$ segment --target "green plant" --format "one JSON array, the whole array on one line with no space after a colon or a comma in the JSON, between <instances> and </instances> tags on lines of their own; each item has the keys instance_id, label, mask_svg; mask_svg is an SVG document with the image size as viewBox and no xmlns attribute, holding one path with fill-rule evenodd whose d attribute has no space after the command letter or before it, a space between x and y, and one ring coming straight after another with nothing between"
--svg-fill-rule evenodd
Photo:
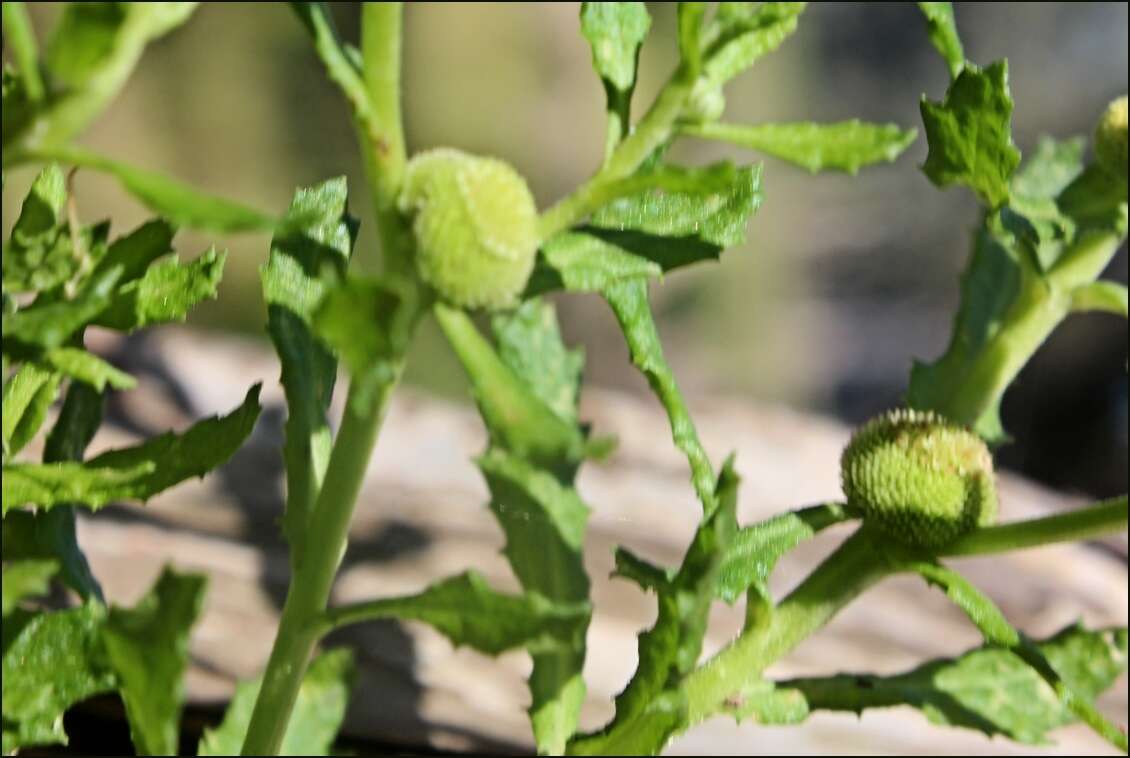
<instances>
[{"instance_id":1,"label":"green plant","mask_svg":"<svg viewBox=\"0 0 1130 758\"><path fill-rule=\"evenodd\" d=\"M677 68L641 119L630 118L637 58L651 21L641 3L583 4L580 23L607 96L608 128L604 160L590 180L537 216L523 179L502 162L445 149L408 160L400 117L401 6L371 3L362 9L360 50L340 41L323 4L292 4L328 74L350 103L371 190L383 271L367 277L348 270L358 224L347 214L344 179L297 191L288 213L277 219L75 147L69 142L112 97L149 40L188 18L192 4L69 5L41 62L20 3L4 4L5 33L18 69L4 72L4 165L51 161L110 173L162 217L109 244L106 226L80 227L62 170L50 164L36 181L4 252L4 361L4 446L4 749L65 739L57 717L92 691L120 690L140 752L172 752L176 726L186 638L200 601L202 580L168 573L135 609L107 609L74 539L73 508L146 497L223 462L249 432L258 410L254 389L236 413L83 461L106 386L124 390L132 380L82 348L82 329L91 324L127 331L174 318L213 291L223 257L208 253L189 265L167 258L173 223L224 231L270 228L274 235L262 282L288 408L284 448L288 496L281 526L291 548L291 584L264 677L241 685L222 725L201 740L200 755L326 752L344 712L350 672L349 654L330 650L309 663L321 637L334 628L378 618L416 619L485 654L524 648L532 657L530 720L539 753L655 754L675 735L718 713L769 724L799 723L813 710L918 705L934 720L1034 743L1063 723L1079 718L1124 751L1127 738L1091 702L1125 667L1126 630L1069 629L1038 643L1017 632L988 598L939 560L1096 536L1127 528L1126 496L1052 518L992 526L995 498L988 447L1007 440L997 414L1002 394L1049 333L1072 311L1098 309L1126 315L1126 288L1098 278L1126 235L1125 113L1102 120L1098 162L1084 163L1083 141L1044 142L1024 167L1010 137L1012 104L1003 60L982 69L965 60L949 3L921 3L930 34L954 78L943 101L921 103L930 153L922 169L935 185L968 185L986 206L967 270L950 348L937 362L914 366L905 410L865 428L845 453L845 502L806 507L748 526L735 521L739 480L729 460L716 470L704 450L663 352L648 301L648 282L675 269L714 258L739 240L761 200L761 166L679 167L665 158L668 145L683 136L729 141L807 168L848 172L897 157L915 138L914 130L861 122L741 125L721 123L724 84L781 44L796 28L803 3L679 3ZM589 508L573 485L580 465L610 451L613 441L593 436L577 414L582 355L562 344L548 292L593 293L611 307L636 365L668 413L674 444L685 454L703 515L679 567L658 567L619 547L615 574L656 595L658 619L639 639L639 668L616 702L615 718L596 734L578 734L591 586L580 555ZM473 571L443 579L419 594L331 607L328 602L366 464L419 322L433 315L466 371L490 440L478 460L522 593L500 593ZM857 674L774 682L762 673L877 581L909 571L944 590L985 636L985 647L890 678ZM862 517L862 525L784 599L772 598L767 581L777 558L829 525ZM710 605L746 598L746 625L724 650L700 662ZM36 434L63 382L70 384L40 465L12 458ZM48 610L32 602L56 575L85 600L76 609ZM327 416L339 359L351 378L343 417L335 436ZM465 309L493 310L488 340Z\"/></svg>"}]
</instances>

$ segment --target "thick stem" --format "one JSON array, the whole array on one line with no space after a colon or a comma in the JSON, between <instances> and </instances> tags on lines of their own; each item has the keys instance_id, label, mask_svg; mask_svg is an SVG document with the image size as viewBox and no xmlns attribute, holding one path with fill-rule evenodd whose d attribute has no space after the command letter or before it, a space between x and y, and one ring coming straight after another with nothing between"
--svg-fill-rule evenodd
<instances>
[{"instance_id":1,"label":"thick stem","mask_svg":"<svg viewBox=\"0 0 1130 758\"><path fill-rule=\"evenodd\" d=\"M1083 540L1120 532L1127 529L1127 496L1121 496L1070 512L1046 517L979 529L959 539L941 551L941 556L956 556L986 554L1026 548L1057 542Z\"/></svg>"},{"instance_id":2,"label":"thick stem","mask_svg":"<svg viewBox=\"0 0 1130 758\"><path fill-rule=\"evenodd\" d=\"M728 698L738 693L746 683L757 678L766 668L824 625L842 608L864 591L884 577L898 570L899 564L873 539L868 529L862 528L855 532L774 609L766 625L751 633L744 633L700 668L691 673L684 682L683 689L687 696L689 725L694 725L715 714Z\"/></svg>"},{"instance_id":3,"label":"thick stem","mask_svg":"<svg viewBox=\"0 0 1130 758\"><path fill-rule=\"evenodd\" d=\"M323 486L310 519L309 548L290 585L279 628L242 750L242 755L276 755L279 750L307 664L322 628L322 615L327 608L331 587L346 546L349 527L355 504L395 382L395 378L383 386L365 415L357 414L354 398L356 384L351 386L342 425L333 448Z\"/></svg>"}]
</instances>

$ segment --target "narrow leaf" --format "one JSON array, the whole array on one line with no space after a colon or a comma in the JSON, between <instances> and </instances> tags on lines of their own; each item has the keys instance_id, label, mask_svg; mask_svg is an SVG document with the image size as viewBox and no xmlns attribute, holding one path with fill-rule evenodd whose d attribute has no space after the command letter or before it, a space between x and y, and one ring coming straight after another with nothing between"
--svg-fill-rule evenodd
<instances>
[{"instance_id":1,"label":"narrow leaf","mask_svg":"<svg viewBox=\"0 0 1130 758\"><path fill-rule=\"evenodd\" d=\"M1112 313L1126 318L1128 314L1128 299L1127 286L1121 283L1103 280L1082 286L1074 291L1072 295L1072 310L1077 312L1096 311Z\"/></svg>"},{"instance_id":2,"label":"narrow leaf","mask_svg":"<svg viewBox=\"0 0 1130 758\"><path fill-rule=\"evenodd\" d=\"M2 331L5 353L11 354L17 347L25 347L51 349L62 346L69 338L97 317L109 304L122 272L121 267L114 267L90 279L86 286L73 299L53 301L35 302L11 315L3 315Z\"/></svg>"},{"instance_id":3,"label":"narrow leaf","mask_svg":"<svg viewBox=\"0 0 1130 758\"><path fill-rule=\"evenodd\" d=\"M178 226L222 232L236 232L274 229L279 221L257 210L233 201L207 194L164 175L135 167L77 147L60 146L40 148L20 155L23 160L53 160L106 173L115 177L125 189L150 209Z\"/></svg>"},{"instance_id":4,"label":"narrow leaf","mask_svg":"<svg viewBox=\"0 0 1130 758\"><path fill-rule=\"evenodd\" d=\"M982 69L970 64L965 66L949 88L942 102L921 101L921 111L930 151L921 169L936 186L946 187L956 183L965 185L977 193L985 205L995 209L1008 201L1010 180L1020 160L1020 153L1012 142L1011 119L1013 104L1009 90L1007 62L1002 60Z\"/></svg>"},{"instance_id":5,"label":"narrow leaf","mask_svg":"<svg viewBox=\"0 0 1130 758\"><path fill-rule=\"evenodd\" d=\"M184 321L189 310L204 300L215 299L227 252L217 252L213 247L193 261L182 263L174 257L150 265L141 277L118 287L108 307L95 320L93 324L125 332L129 332L154 324Z\"/></svg>"},{"instance_id":6,"label":"narrow leaf","mask_svg":"<svg viewBox=\"0 0 1130 758\"><path fill-rule=\"evenodd\" d=\"M132 376L116 368L101 358L81 348L59 347L44 352L41 359L56 372L88 384L100 393L107 385L118 390L130 389L137 385Z\"/></svg>"},{"instance_id":7,"label":"narrow leaf","mask_svg":"<svg viewBox=\"0 0 1130 758\"><path fill-rule=\"evenodd\" d=\"M146 755L177 755L180 713L184 697L183 677L188 663L188 643L190 631L200 613L205 593L206 577L198 574L180 574L166 567L152 589L132 609L112 608L105 622L102 635L109 664L116 673L130 726L132 741L138 753Z\"/></svg>"},{"instance_id":8,"label":"narrow leaf","mask_svg":"<svg viewBox=\"0 0 1130 758\"><path fill-rule=\"evenodd\" d=\"M826 170L840 171L854 175L859 168L882 162L893 162L917 137L916 129L904 130L894 124L875 124L852 120L830 124L803 123L744 125L709 123L688 126L683 129L684 133L708 139L721 140L766 153L799 166L813 173Z\"/></svg>"},{"instance_id":9,"label":"narrow leaf","mask_svg":"<svg viewBox=\"0 0 1130 758\"><path fill-rule=\"evenodd\" d=\"M729 9L726 13L720 10L711 34L707 36L704 54L704 76L712 85L719 86L750 67L763 56L775 50L796 30L799 16L807 4L802 2L767 2L763 3L728 3Z\"/></svg>"},{"instance_id":10,"label":"narrow leaf","mask_svg":"<svg viewBox=\"0 0 1130 758\"><path fill-rule=\"evenodd\" d=\"M182 434L166 433L134 447L112 450L81 463L10 464L4 467L3 488L3 511L29 504L45 510L60 504L78 503L94 510L114 500L145 500L161 491L194 476L201 476L223 463L235 452L250 433L259 414L259 384L250 389L243 404L229 415L200 421Z\"/></svg>"},{"instance_id":11,"label":"narrow leaf","mask_svg":"<svg viewBox=\"0 0 1130 758\"><path fill-rule=\"evenodd\" d=\"M577 421L577 406L581 375L584 359L582 350L567 350L561 339L554 307L535 299L524 302L513 313L495 317L491 323L500 358L514 373L548 408L565 421L573 422Z\"/></svg>"},{"instance_id":12,"label":"narrow leaf","mask_svg":"<svg viewBox=\"0 0 1130 758\"><path fill-rule=\"evenodd\" d=\"M60 378L57 373L33 363L27 363L20 367L4 384L2 402L2 429L3 457L5 461L19 452L34 436L44 422L49 408L58 394Z\"/></svg>"},{"instance_id":13,"label":"narrow leaf","mask_svg":"<svg viewBox=\"0 0 1130 758\"><path fill-rule=\"evenodd\" d=\"M333 743L344 717L355 678L355 666L352 652L346 648L337 648L319 654L309 666L303 678L278 754L284 756L308 756L331 755ZM261 678L239 684L222 722L216 729L205 729L197 751L198 756L222 756L239 755L261 685Z\"/></svg>"},{"instance_id":14,"label":"narrow leaf","mask_svg":"<svg viewBox=\"0 0 1130 758\"><path fill-rule=\"evenodd\" d=\"M312 333L311 320L316 307L332 282L345 271L358 228L346 214L347 188L344 176L310 188L299 189L284 220L289 229L272 240L270 256L261 273L263 292L268 308L268 332L278 354L288 411L283 452L287 477L287 502L281 526L289 542L292 566L300 562L310 511L320 489L333 441L327 415L335 384L337 363L327 347Z\"/></svg>"},{"instance_id":15,"label":"narrow leaf","mask_svg":"<svg viewBox=\"0 0 1130 758\"><path fill-rule=\"evenodd\" d=\"M927 22L930 41L946 61L952 78L956 80L965 63L963 47L957 31L952 3L948 2L919 2L918 5Z\"/></svg>"},{"instance_id":16,"label":"narrow leaf","mask_svg":"<svg viewBox=\"0 0 1130 758\"><path fill-rule=\"evenodd\" d=\"M471 571L437 582L419 594L375 600L333 609L327 613L328 623L337 626L384 618L425 621L457 646L464 645L494 656L512 648L525 647L533 651L549 651L573 645L581 621L587 619L590 610L588 603L570 604L554 603L535 593L515 595L493 590L481 575Z\"/></svg>"},{"instance_id":17,"label":"narrow leaf","mask_svg":"<svg viewBox=\"0 0 1130 758\"><path fill-rule=\"evenodd\" d=\"M609 111L616 111L618 103L629 101L635 85L639 50L650 28L651 19L643 2L584 2L581 8L581 32L591 47L593 68L601 78L608 96Z\"/></svg>"}]
</instances>

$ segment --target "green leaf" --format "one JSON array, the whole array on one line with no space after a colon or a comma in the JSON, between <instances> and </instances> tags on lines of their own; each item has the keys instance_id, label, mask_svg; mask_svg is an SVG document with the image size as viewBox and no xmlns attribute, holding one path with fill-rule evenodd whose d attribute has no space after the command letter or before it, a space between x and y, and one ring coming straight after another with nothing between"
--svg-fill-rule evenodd
<instances>
[{"instance_id":1,"label":"green leaf","mask_svg":"<svg viewBox=\"0 0 1130 758\"><path fill-rule=\"evenodd\" d=\"M1120 283L1104 280L1085 285L1075 290L1072 296L1072 310L1077 312L1098 311L1111 313L1126 318L1128 314L1128 299L1127 286Z\"/></svg>"},{"instance_id":2,"label":"green leaf","mask_svg":"<svg viewBox=\"0 0 1130 758\"><path fill-rule=\"evenodd\" d=\"M38 53L34 30L23 2L10 2L3 5L3 18L4 34L13 58L19 67L21 79L30 99L39 102L44 96L44 87L39 67Z\"/></svg>"},{"instance_id":3,"label":"green leaf","mask_svg":"<svg viewBox=\"0 0 1130 758\"><path fill-rule=\"evenodd\" d=\"M1060 141L1050 137L1042 137L1032 155L1028 157L1012 179L1012 194L1033 200L1054 199L1079 176L1083 169L1083 160L1086 142L1080 137Z\"/></svg>"},{"instance_id":4,"label":"green leaf","mask_svg":"<svg viewBox=\"0 0 1130 758\"><path fill-rule=\"evenodd\" d=\"M259 211L234 201L204 193L164 175L129 165L77 147L59 146L34 149L17 155L17 160L53 160L106 173L116 178L125 189L151 210L178 226L221 232L236 232L275 229L280 221Z\"/></svg>"},{"instance_id":5,"label":"green leaf","mask_svg":"<svg viewBox=\"0 0 1130 758\"><path fill-rule=\"evenodd\" d=\"M49 349L61 346L73 335L98 316L108 305L122 272L121 267L114 267L90 279L86 285L73 299L37 302L11 315L3 316L2 333L5 354L11 354L18 347L35 347Z\"/></svg>"},{"instance_id":6,"label":"green leaf","mask_svg":"<svg viewBox=\"0 0 1130 758\"><path fill-rule=\"evenodd\" d=\"M136 65L147 43L161 36L185 21L197 4L180 2L110 3L69 3L47 44L45 60L53 79L59 86L48 107L38 114L38 125L26 131L26 141L37 146L57 145L69 140L85 128L120 90ZM5 145L9 138L5 132Z\"/></svg>"},{"instance_id":7,"label":"green leaf","mask_svg":"<svg viewBox=\"0 0 1130 758\"><path fill-rule=\"evenodd\" d=\"M60 379L59 374L33 363L27 363L20 367L4 384L2 400L2 437L4 462L18 453L34 436L44 422L49 408L58 394Z\"/></svg>"},{"instance_id":8,"label":"green leaf","mask_svg":"<svg viewBox=\"0 0 1130 758\"><path fill-rule=\"evenodd\" d=\"M94 510L113 500L145 500L157 493L194 476L201 476L223 463L235 452L250 433L260 412L258 383L250 389L243 404L229 415L200 421L181 435L169 432L133 447L112 450L82 463L9 464L4 467L3 488L3 513L28 503L45 510L61 504L79 503Z\"/></svg>"},{"instance_id":9,"label":"green leaf","mask_svg":"<svg viewBox=\"0 0 1130 758\"><path fill-rule=\"evenodd\" d=\"M348 648L336 648L318 655L309 666L303 678L278 754L285 756L318 756L331 754L334 740L344 718L355 677L353 653ZM205 729L197 754L201 756L220 756L239 755L261 685L261 678L239 684L221 725L215 729Z\"/></svg>"},{"instance_id":10,"label":"green leaf","mask_svg":"<svg viewBox=\"0 0 1130 758\"><path fill-rule=\"evenodd\" d=\"M201 611L207 581L205 576L197 574L180 574L166 567L152 589L131 609L112 608L105 621L102 636L108 662L117 675L135 749L143 755L177 755L180 712L184 697L183 676L188 664L188 643L190 631Z\"/></svg>"},{"instance_id":11,"label":"green leaf","mask_svg":"<svg viewBox=\"0 0 1130 758\"><path fill-rule=\"evenodd\" d=\"M767 2L763 3L722 3L715 22L704 40L704 78L714 86L719 86L753 65L757 60L779 47L796 29L799 16L807 4L802 2Z\"/></svg>"},{"instance_id":12,"label":"green leaf","mask_svg":"<svg viewBox=\"0 0 1130 758\"><path fill-rule=\"evenodd\" d=\"M682 131L693 136L724 141L770 154L814 173L826 170L835 170L854 175L859 168L881 162L893 162L917 137L916 129L904 130L894 124L874 124L854 120L828 124L804 123L744 125L709 123L685 126Z\"/></svg>"},{"instance_id":13,"label":"green leaf","mask_svg":"<svg viewBox=\"0 0 1130 758\"><path fill-rule=\"evenodd\" d=\"M59 564L52 560L27 560L11 561L5 554L5 564L2 575L2 616L6 619L24 598L47 594L50 580L59 570Z\"/></svg>"},{"instance_id":14,"label":"green leaf","mask_svg":"<svg viewBox=\"0 0 1130 758\"><path fill-rule=\"evenodd\" d=\"M699 439L688 409L671 370L665 359L661 343L648 300L647 282L637 279L615 284L604 291L603 295L613 311L628 346L633 365L645 376L653 393L657 396L666 411L675 445L687 458L691 471L691 481L706 513L713 509L715 481L709 458Z\"/></svg>"},{"instance_id":15,"label":"green leaf","mask_svg":"<svg viewBox=\"0 0 1130 758\"><path fill-rule=\"evenodd\" d=\"M297 192L283 223L289 229L273 238L269 258L261 273L263 292L268 308L268 332L279 356L288 412L283 453L287 475L287 502L281 525L290 545L292 567L300 561L310 513L328 464L332 440L327 414L335 383L337 362L326 346L312 333L311 322L315 308L329 287L344 273L355 240L356 226L346 214L347 188L344 176Z\"/></svg>"},{"instance_id":16,"label":"green leaf","mask_svg":"<svg viewBox=\"0 0 1130 758\"><path fill-rule=\"evenodd\" d=\"M491 324L500 358L522 383L559 417L568 422L576 422L580 381L584 360L583 351L567 349L561 339L554 308L548 304L535 299L525 301L512 313L493 317Z\"/></svg>"},{"instance_id":17,"label":"green leaf","mask_svg":"<svg viewBox=\"0 0 1130 758\"><path fill-rule=\"evenodd\" d=\"M59 223L59 216L65 205L67 194L64 174L56 164L50 164L41 171L34 181L11 233L10 240L4 245L2 263L4 289L10 292L37 292L49 289L71 278L77 270L79 262L70 244L70 238L65 226Z\"/></svg>"},{"instance_id":18,"label":"green leaf","mask_svg":"<svg viewBox=\"0 0 1130 758\"><path fill-rule=\"evenodd\" d=\"M591 47L593 68L601 78L608 96L609 110L614 111L618 102L630 100L635 85L639 50L650 28L651 19L643 2L584 2L581 8L581 32Z\"/></svg>"},{"instance_id":19,"label":"green leaf","mask_svg":"<svg viewBox=\"0 0 1130 758\"><path fill-rule=\"evenodd\" d=\"M744 241L746 224L761 202L760 165L738 169L728 186L721 188L715 183L722 174L717 169L694 175L703 180L697 190L685 185L684 190L667 192L651 191L614 201L596 213L588 225L557 235L544 244L527 291L527 296L556 289L602 292L620 283L658 277L664 272L705 260L717 259L725 247Z\"/></svg>"},{"instance_id":20,"label":"green leaf","mask_svg":"<svg viewBox=\"0 0 1130 758\"><path fill-rule=\"evenodd\" d=\"M642 588L656 593L667 588L677 573L677 569L661 568L641 558L622 546L617 546L614 553L615 567L611 576L624 578L632 581Z\"/></svg>"},{"instance_id":21,"label":"green leaf","mask_svg":"<svg viewBox=\"0 0 1130 758\"><path fill-rule=\"evenodd\" d=\"M957 31L952 3L948 2L919 2L918 5L927 22L930 41L946 61L952 78L956 79L965 64L963 47Z\"/></svg>"},{"instance_id":22,"label":"green leaf","mask_svg":"<svg viewBox=\"0 0 1130 758\"><path fill-rule=\"evenodd\" d=\"M678 571L669 582L657 590L658 616L654 626L639 636L639 663L635 674L624 691L616 697L616 718L599 733L581 736L569 744L570 754L616 754L626 749L635 754L657 754L676 730L686 726L685 697L678 689L683 678L694 669L699 659L722 558L732 542L736 529L735 513L738 477L729 458L720 472L715 500L719 504L700 524Z\"/></svg>"},{"instance_id":23,"label":"green leaf","mask_svg":"<svg viewBox=\"0 0 1130 758\"><path fill-rule=\"evenodd\" d=\"M183 322L189 310L204 300L215 298L226 258L226 252L217 252L213 247L189 263L181 263L175 256L149 266L141 277L119 286L107 309L92 322L96 325L125 332L130 332L149 325L171 322Z\"/></svg>"},{"instance_id":24,"label":"green leaf","mask_svg":"<svg viewBox=\"0 0 1130 758\"><path fill-rule=\"evenodd\" d=\"M1094 705L1091 698L1078 691L1055 669L1041 650L1012 627L994 603L957 572L934 561L915 561L907 567L916 572L930 584L940 587L977 627L988 644L1005 648L1021 659L1052 689L1061 705L1122 752L1127 752L1127 738L1125 733L1101 715Z\"/></svg>"},{"instance_id":25,"label":"green leaf","mask_svg":"<svg viewBox=\"0 0 1130 758\"><path fill-rule=\"evenodd\" d=\"M559 417L505 364L469 318L461 311L437 303L435 310L437 320L471 380L475 399L489 432L492 445L565 477L569 477L586 454L585 438L576 426Z\"/></svg>"},{"instance_id":26,"label":"green leaf","mask_svg":"<svg viewBox=\"0 0 1130 758\"><path fill-rule=\"evenodd\" d=\"M26 132L34 117L36 105L28 93L23 81L6 61L3 66L0 82L0 123L2 123L2 139L4 148Z\"/></svg>"},{"instance_id":27,"label":"green leaf","mask_svg":"<svg viewBox=\"0 0 1130 758\"><path fill-rule=\"evenodd\" d=\"M952 659L933 660L905 673L889 676L876 676L864 673L782 681L776 684L775 699L765 698L766 683L742 693L741 702L729 710L737 718L752 718L762 724L795 724L816 709L860 713L865 709L909 705L920 710L932 723L976 730L990 736L1000 735L1024 744L1047 745L1051 731L1074 721L1074 715L1064 707L1053 689L1020 657L999 647L983 646ZM1073 624L1035 646L1083 697L1092 698L1113 684L1126 668L1127 635L1125 628L1091 631ZM781 703L791 703L792 708L780 709Z\"/></svg>"},{"instance_id":28,"label":"green leaf","mask_svg":"<svg viewBox=\"0 0 1130 758\"><path fill-rule=\"evenodd\" d=\"M158 218L146 222L125 236L117 238L109 246L104 256L100 258L94 269L94 275L119 266L122 270L121 283L124 285L142 277L153 263L173 251L172 242L176 230L167 220Z\"/></svg>"},{"instance_id":29,"label":"green leaf","mask_svg":"<svg viewBox=\"0 0 1130 758\"><path fill-rule=\"evenodd\" d=\"M43 352L42 361L59 374L67 376L90 385L100 392L108 385L115 389L130 389L136 386L136 381L132 376L118 369L99 357L80 348L60 347Z\"/></svg>"},{"instance_id":30,"label":"green leaf","mask_svg":"<svg viewBox=\"0 0 1130 758\"><path fill-rule=\"evenodd\" d=\"M480 574L469 571L433 584L419 594L379 599L341 607L328 612L328 620L334 626L384 618L425 621L457 646L465 645L486 654L495 655L514 648L524 647L534 652L548 652L576 646L578 633L592 610L588 603L555 603L536 593L529 592L519 595L494 591Z\"/></svg>"},{"instance_id":31,"label":"green leaf","mask_svg":"<svg viewBox=\"0 0 1130 758\"><path fill-rule=\"evenodd\" d=\"M764 599L770 599L767 582L778 559L801 543L825 528L849 518L843 507L838 504L824 504L782 514L739 530L727 549L718 571L717 597L731 604L752 587Z\"/></svg>"},{"instance_id":32,"label":"green leaf","mask_svg":"<svg viewBox=\"0 0 1130 758\"><path fill-rule=\"evenodd\" d=\"M942 102L921 101L921 111L930 151L921 169L935 185L943 188L956 183L968 185L989 208L997 208L1008 201L1010 180L1020 160L1020 153L1013 143L1011 135L1011 119L1013 104L1009 91L1007 61L1001 60L981 69L971 64L965 66L949 88Z\"/></svg>"},{"instance_id":33,"label":"green leaf","mask_svg":"<svg viewBox=\"0 0 1130 758\"><path fill-rule=\"evenodd\" d=\"M115 683L114 673L102 661L100 631L105 609L95 602L67 611L31 614L16 609L5 618L2 629L3 647L2 673L3 677L2 704L3 724L2 750L6 755L21 746L67 743L62 716L70 706L95 694L112 690Z\"/></svg>"},{"instance_id":34,"label":"green leaf","mask_svg":"<svg viewBox=\"0 0 1130 758\"><path fill-rule=\"evenodd\" d=\"M311 322L315 335L328 344L345 364L353 378L353 398L363 409L373 402L373 393L379 387L388 386L400 370L400 358L406 350L420 312L416 287L411 283L393 276L371 277L350 275L328 290L314 311Z\"/></svg>"}]
</instances>

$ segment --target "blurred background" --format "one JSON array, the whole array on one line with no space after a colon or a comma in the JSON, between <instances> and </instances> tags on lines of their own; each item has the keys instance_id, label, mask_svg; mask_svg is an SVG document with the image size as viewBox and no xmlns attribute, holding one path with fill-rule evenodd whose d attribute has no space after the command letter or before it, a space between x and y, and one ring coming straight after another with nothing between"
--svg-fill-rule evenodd
<instances>
[{"instance_id":1,"label":"blurred background","mask_svg":"<svg viewBox=\"0 0 1130 758\"><path fill-rule=\"evenodd\" d=\"M927 153L922 134L894 165L866 169L857 177L811 175L770 159L763 174L765 201L749 227L747 244L729 251L721 263L680 273L654 288L654 300L667 354L683 389L692 397L723 393L829 414L853 423L900 402L913 357L932 361L946 346L977 209L969 192L936 190L917 169ZM353 190L352 209L364 219L357 254L362 266L372 266L378 254L346 103L326 79L299 25L284 4L205 3L188 24L150 47L124 92L81 141L99 150L264 209L282 212L296 187L345 173ZM406 9L404 105L410 151L446 144L506 159L526 176L543 208L595 170L602 151L604 95L579 29L578 4L415 4ZM919 127L918 98L941 99L949 79L943 61L927 42L924 24L913 4L833 3L810 6L792 39L727 88L727 121L868 119ZM1127 491L1127 321L1107 315L1072 316L1036 357L1004 400L1004 420L1017 442L1001 450L1002 463L1053 486L1098 497ZM1009 58L1016 142L1028 154L1041 136L1087 135L1106 102L1127 91L1127 3L955 3L958 25L971 61ZM184 232L177 239L182 256L194 256L212 242L231 251L219 299L194 312L189 325L200 329L262 335L265 316L256 271L267 255L266 234L215 238ZM566 337L587 350L587 382L642 393L647 389L631 367L611 314L596 297L572 296L558 300ZM674 4L649 4L654 26L641 54L635 113L641 113L675 64ZM434 328L427 328L410 361L408 382L451 397L466 398L462 373ZM78 179L78 204L85 222L111 215L120 234L149 215L110 181L87 172ZM674 156L692 164L729 157L750 163L760 156L690 139L677 145ZM10 171L2 208L6 236L33 171ZM357 5L333 4L340 32L348 40L357 40ZM42 40L58 11L48 4L30 4ZM1106 276L1126 282L1128 261L1123 248Z\"/></svg>"}]
</instances>

